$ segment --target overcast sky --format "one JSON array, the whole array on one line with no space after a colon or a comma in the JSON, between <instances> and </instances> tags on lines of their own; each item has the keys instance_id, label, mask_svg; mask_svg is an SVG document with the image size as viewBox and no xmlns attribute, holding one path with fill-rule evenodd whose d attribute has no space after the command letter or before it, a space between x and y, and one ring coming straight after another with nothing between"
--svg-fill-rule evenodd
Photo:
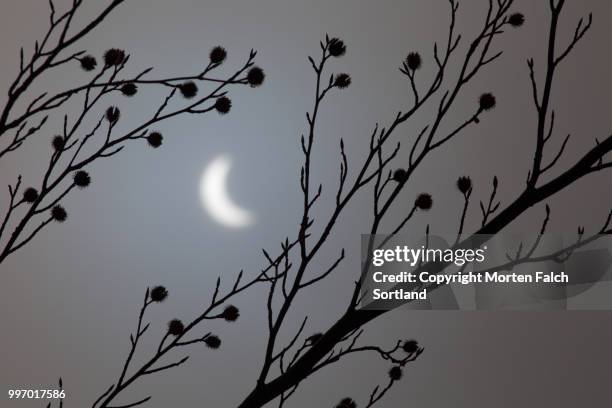
<instances>
[{"instance_id":1,"label":"overcast sky","mask_svg":"<svg viewBox=\"0 0 612 408\"><path fill-rule=\"evenodd\" d=\"M181 75L199 70L212 47L221 43L229 52L225 74L243 63L252 47L258 50L258 62L267 74L265 85L257 89L242 87L230 92L234 107L228 115L191 116L161 124L165 144L157 151L137 142L118 156L91 166L92 186L64 201L70 219L63 225L54 224L0 266L0 320L4 327L0 341L0 382L7 388L46 388L62 375L71 407L88 406L118 375L146 286L164 283L171 297L150 315L155 338L173 316L189 320L209 297L218 274L231 279L239 269L254 275L263 264L262 247L274 250L280 241L297 232L301 202L299 187L300 150L299 137L306 129L305 113L312 105L313 77L306 56L319 54L319 41L328 33L346 40L347 56L332 63L331 72L350 72L352 87L331 97L322 112L314 160L314 176L334 192L338 169L338 139L344 137L350 157L362 157L375 122L386 124L411 102L409 84L397 69L408 52L419 49L424 57L423 77L433 74L432 44L446 37L449 13L446 0L354 1L128 0L80 45L96 57L112 46L129 51L131 73L154 65L156 75ZM366 339L388 345L403 337L417 338L427 351L406 370L406 379L392 390L382 406L456 407L581 406L587 401L602 407L612 400L608 385L612 338L612 314L605 312L474 313L395 311L369 325ZM434 195L434 208L411 225L411 231L422 232L427 223L438 233L454 232L462 202L453 185L459 175L471 175L477 199L486 199L493 173L501 180L500 198L506 203L522 189L532 159L535 121L525 60L533 56L542 73L548 19L546 2L517 0L515 9L526 14L526 27L505 33L496 47L505 50L503 57L479 76L461 97L445 126L451 128L473 112L479 94L488 90L497 96L498 106L480 124L443 149L416 174L416 178L393 211L397 219L422 190ZM266 331L263 288L256 288L235 301L242 311L238 324L213 326L225 343L217 353L194 348L190 362L177 370L146 378L128 397L154 394L149 407L233 407L251 390L262 357ZM588 0L567 4L559 37L564 44L573 33L575 20L592 10L595 26L561 70L553 96L560 138L570 132L573 136L560 167L567 164L611 131L609 27L612 5L604 1ZM348 208L316 267L324 268L343 246L349 257L329 283L306 292L296 303L292 321L311 315L311 332L325 330L345 305L359 266L360 234L367 232L372 199L369 192ZM387 363L358 355L304 382L289 406L331 406L347 394L363 402L374 385L386 382ZM18 67L19 46L30 50L48 22L46 1L5 0L0 15L0 94L4 95ZM581 182L552 199L551 231L574 232L579 224L594 228L605 218L612 202L609 174L599 174ZM204 167L219 154L234 158L228 184L232 198L255 215L255 225L239 230L221 227L202 208L198 188ZM0 161L0 186L5 186L22 173L26 184L36 182L48 156L49 144L40 139ZM133 99L113 99L123 111L121 126L133 125L150 113L162 95L152 92ZM478 29L487 1L462 2L457 26L467 39ZM76 65L40 79L39 88L60 89L88 79ZM538 206L519 220L513 228L527 232L540 222L544 210ZM397 137L412 137L431 117L431 110L399 130ZM39 138L51 138L61 123L52 120ZM316 209L317 220L329 213L331 199ZM95 13L97 5L90 1L80 21ZM479 224L476 206L467 226ZM21 400L19 407L41 406ZM5 206L7 197L2 192L0 205Z\"/></svg>"}]
</instances>

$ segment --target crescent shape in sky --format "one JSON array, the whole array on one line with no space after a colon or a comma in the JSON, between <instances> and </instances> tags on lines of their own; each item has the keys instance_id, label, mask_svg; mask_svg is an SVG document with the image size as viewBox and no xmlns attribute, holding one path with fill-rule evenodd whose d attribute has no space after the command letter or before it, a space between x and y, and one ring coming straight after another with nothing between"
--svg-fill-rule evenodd
<instances>
[{"instance_id":1,"label":"crescent shape in sky","mask_svg":"<svg viewBox=\"0 0 612 408\"><path fill-rule=\"evenodd\" d=\"M233 202L228 194L227 183L227 178L232 165L231 159L227 156L223 155L215 158L205 169L202 176L200 186L200 195L203 206L213 220L224 226L234 228L243 228L253 224L254 218L251 212L242 208Z\"/></svg>"}]
</instances>

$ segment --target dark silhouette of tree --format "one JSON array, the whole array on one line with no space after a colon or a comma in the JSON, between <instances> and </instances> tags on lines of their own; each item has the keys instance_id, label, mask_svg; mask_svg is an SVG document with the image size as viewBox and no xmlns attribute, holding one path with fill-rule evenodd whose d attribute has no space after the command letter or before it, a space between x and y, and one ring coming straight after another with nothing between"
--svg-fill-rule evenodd
<instances>
[{"instance_id":1,"label":"dark silhouette of tree","mask_svg":"<svg viewBox=\"0 0 612 408\"><path fill-rule=\"evenodd\" d=\"M226 96L230 87L240 85L259 86L264 80L263 70L253 65L256 54L253 50L242 67L225 78L216 78L210 75L226 60L226 50L219 46L212 49L201 71L193 74L162 78L150 78L151 67L134 76L125 76L124 72L130 57L123 49L109 48L100 60L82 50L74 51L82 39L97 27L116 8L126 0L107 1L104 9L81 28L74 28L75 17L79 15L83 5L83 0L74 0L67 11L60 14L50 0L49 28L41 40L36 42L31 57L21 48L18 74L8 89L8 97L0 112L0 159L29 143L49 143L49 164L39 180L24 180L21 175L9 188L9 198L4 216L0 216L0 262L27 244L44 228L54 221L63 223L69 216L63 205L67 196L76 189L87 187L93 180L85 169L95 161L116 155L131 141L142 140L154 149L161 146L164 136L154 128L165 120L187 114L202 115L215 110L223 115L231 109L231 100ZM143 87L156 87L167 90L154 112L140 124L130 129L122 129L121 120L125 113L118 107L109 105L105 101L109 95L121 94L127 98L135 98ZM83 70L91 73L91 78L86 82L58 92L47 91L38 95L34 93L37 85L48 74L59 69L68 70ZM53 129L48 124L62 122L61 129ZM82 101L79 109L68 104ZM93 120L95 125L88 127Z\"/></svg>"},{"instance_id":2,"label":"dark silhouette of tree","mask_svg":"<svg viewBox=\"0 0 612 408\"><path fill-rule=\"evenodd\" d=\"M467 44L465 53L458 46L467 40L455 32L458 5L455 0L448 0L450 7L450 23L445 45L434 44L432 58L423 58L419 52L409 53L400 70L410 83L413 96L412 106L407 110L398 112L387 126L376 125L370 134L367 154L353 165L345 152L345 141L339 139L340 169L338 186L331 198L336 203L326 220L315 223L311 211L323 195L323 186L313 180L311 172L313 147L317 140L319 114L328 95L351 85L351 78L347 73L329 74L328 65L346 53L347 47L341 39L327 37L321 44L321 57L308 57L316 78L315 95L312 110L306 114L307 132L300 138L304 158L299 181L303 199L303 209L296 238L285 238L276 257L264 249L265 267L249 281L242 283L242 271L228 291L223 292L219 277L210 303L195 319L186 324L178 320L171 321L157 348L142 366L131 367L132 359L141 338L150 327L142 321L144 314L152 304L163 300L168 294L164 287L147 290L135 333L130 336L131 348L118 380L95 402L94 407L116 406L115 398L132 383L142 377L181 365L188 357L160 366L159 359L172 351L201 342L214 349L221 345L220 338L210 333L194 337L192 331L207 319L237 320L240 311L227 303L234 297L255 284L268 285L266 314L268 334L260 371L252 390L246 394L239 408L258 408L276 400L282 407L305 379L348 356L359 353L374 353L390 363L387 383L374 387L368 400L359 405L353 397L342 398L335 406L339 408L374 407L402 377L404 367L423 353L418 341L400 339L388 348L361 343L361 337L370 321L384 315L387 311L360 308L362 297L362 271L355 276L355 287L344 311L330 327L317 331L309 328L307 312L292 310L295 301L307 288L311 289L335 272L346 256L343 248L326 270L313 270L312 263L321 253L348 204L373 190L373 213L369 232L373 235L387 233L393 236L401 232L412 218L432 208L436 203L429 193L417 193L412 207L399 223L387 215L399 196L405 192L418 167L431 158L434 151L453 140L465 130L486 119L487 112L495 108L497 99L492 93L484 92L474 103L473 112L446 134L449 114L466 88L478 74L498 60L502 53L495 51L496 39L511 29L519 27L525 22L524 16L511 10L514 0L488 0L488 8L480 30ZM496 198L502 182L494 175L488 201L480 201L482 220L479 228L466 233L467 211L477 187L467 175L456 180L458 191L463 197L454 249L481 246L487 238L503 229L531 207L542 203L582 178L612 166L604 157L612 148L612 134L597 142L581 157L564 169L557 165L569 138L546 160L555 134L551 95L556 71L589 29L592 19L580 20L568 45L558 44L557 36L564 0L549 0L550 19L547 53L543 65L545 73L543 84L536 80L534 60L529 60L528 65L537 115L534 157L523 191L506 204ZM499 269L510 268L516 264L547 259L564 260L577 248L610 233L611 212L600 231L586 238L584 228L579 227L576 242L556 252L536 257L534 252L550 218L550 206L545 204L545 215L536 242L524 251L520 250ZM413 132L414 137L405 151L393 137L412 117L432 104L435 113L429 124ZM282 339L281 332L291 311L304 315L297 331L287 339ZM417 72L427 62L435 63L436 71L431 81L424 83L417 79ZM416 271L442 272L449 264L440 262L421 264ZM123 407L140 406L151 398L147 397ZM451 77L448 72L457 63L459 74ZM393 222L394 228L382 227L385 222ZM371 238L368 253L373 249L374 242Z\"/></svg>"}]
</instances>

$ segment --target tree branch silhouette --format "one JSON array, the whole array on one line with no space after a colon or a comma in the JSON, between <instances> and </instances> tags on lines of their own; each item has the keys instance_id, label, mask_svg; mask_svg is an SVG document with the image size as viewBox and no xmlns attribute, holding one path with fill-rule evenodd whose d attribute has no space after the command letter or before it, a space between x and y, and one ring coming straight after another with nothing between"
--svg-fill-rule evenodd
<instances>
[{"instance_id":1,"label":"tree branch silhouette","mask_svg":"<svg viewBox=\"0 0 612 408\"><path fill-rule=\"evenodd\" d=\"M311 210L326 196L323 185L314 180L311 172L313 147L317 142L319 116L328 95L351 85L351 77L345 73L328 74L329 64L347 51L343 40L327 37L320 43L321 57L308 59L315 75L315 96L312 108L306 115L307 129L301 140L303 158L299 182L302 198L300 222L295 239L285 238L276 257L263 250L267 265L243 290L257 283L268 284L266 304L267 339L260 370L254 385L240 404L239 408L259 408L275 400L283 407L305 379L342 359L360 353L373 353L391 364L386 385L375 386L364 406L374 407L402 377L404 367L424 353L416 340L398 340L392 348L361 343L367 324L389 311L361 308L363 270L355 278L355 286L343 312L330 327L312 334L307 313L294 310L295 299L339 270L346 255L344 249L321 271L311 263L319 257L349 203L367 194L372 186L373 210L369 232L373 236L391 231L391 236L401 233L415 216L422 216L435 205L431 194L424 192L416 195L413 203L399 222L388 214L408 189L418 168L429 160L438 149L455 141L467 130L479 124L496 104L496 97L490 92L482 93L471 113L458 123L450 123L450 115L466 89L482 71L491 67L503 54L494 50L497 39L509 29L523 26L524 15L511 11L514 0L487 0L487 11L479 31L467 43L463 54L458 47L465 42L455 29L458 7L456 0L448 0L450 11L449 33L445 45L434 44L432 60L437 69L432 80L424 84L417 80L416 72L422 67L423 59L418 52L411 52L399 69L408 79L412 92L412 103L407 110L397 112L387 126L375 125L369 135L369 144L365 157L357 159L347 157L344 139L339 140L339 173L337 189L329 196L336 203L324 221L316 223ZM547 144L554 137L554 116L551 97L556 71L590 29L592 18L580 21L569 44L558 53L557 36L559 19L565 0L549 0L551 19L549 28L545 79L542 85L536 80L534 59L528 61L528 78L537 116L533 162L523 190L511 201L504 203L497 199L501 186L499 178L494 175L487 201L479 200L482 219L478 219L479 226L469 231L468 211L476 195L481 193L467 175L457 179L457 188L463 197L455 249L478 246L516 220L528 209L545 201L587 175L612 167L604 158L612 149L612 135L603 139L567 168L559 169L559 159L570 140L566 137L546 165ZM185 358L156 366L159 359L170 350L206 341L208 335L183 340L186 333L208 318L223 318L223 313L213 311L237 294L238 282L224 297L218 298L219 285L218 281L211 305L188 325L173 320L153 357L130 376L126 374L140 337L149 328L142 319L152 292L147 292L136 330L131 339L132 347L118 381L103 394L93 407L106 407L125 388L141 377L176 367L185 362ZM546 213L536 241L524 254L522 247L499 268L511 268L523 262L550 259L561 260L577 248L603 235L610 234L610 215L599 232L584 240L584 229L580 228L576 243L543 257L533 255L550 220L550 207L546 204ZM409 131L413 137L407 149L393 138L415 115L429 105L433 105L434 115L428 124ZM288 339L281 339L291 312L301 314L299 326ZM448 262L422 263L415 272L440 273L448 267ZM337 404L336 408L355 408L357 404L353 398L347 396ZM455 78L449 72L456 59L459 71ZM373 237L368 243L368 253L372 253L375 243ZM553 173L545 182L540 176ZM134 403L138 405L148 401L148 397Z\"/></svg>"},{"instance_id":2,"label":"tree branch silhouette","mask_svg":"<svg viewBox=\"0 0 612 408\"><path fill-rule=\"evenodd\" d=\"M231 74L218 78L210 76L226 61L227 51L219 46L212 49L207 64L196 74L158 78L150 78L151 67L129 78L123 75L130 57L124 50L113 48L106 51L99 65L96 58L81 51L74 52L68 51L101 23L109 14L126 0L114 0L81 29L74 29L74 18L83 6L83 0L74 0L67 11L58 16L54 3L50 1L50 25L42 40L36 42L32 56L26 59L25 51L21 48L19 72L9 88L8 98L0 113L0 153L0 159L37 138L39 143L43 132L49 132L49 118L62 119L63 126L52 139L48 165L38 182L30 181L33 186L22 189L22 175L9 189L9 202L0 226L0 262L29 243L42 230L54 221L64 222L68 215L62 204L71 192L90 186L91 177L85 169L94 162L117 155L130 141L143 140L154 149L162 145L163 135L153 127L169 119L190 114L202 115L214 111L224 115L231 110L231 101L227 95L232 86L247 85L254 87L261 85L264 79L264 72L254 64L256 52L251 51L245 63ZM103 105L108 96L121 94L127 98L135 97L142 87L157 87L168 91L149 117L131 129L120 129L121 110L115 106ZM75 69L75 65L92 75L87 82L51 95L48 90L37 96L32 95L37 81L56 68ZM68 102L77 98L83 100L80 109L68 108ZM208 91L199 90L205 85L211 85ZM95 126L87 128L93 119Z\"/></svg>"},{"instance_id":3,"label":"tree branch silhouette","mask_svg":"<svg viewBox=\"0 0 612 408\"><path fill-rule=\"evenodd\" d=\"M390 170L388 165L397 155L397 148L392 150L389 161L381 159L383 147L397 127L406 121L430 95L436 94L441 85L447 62L460 40L460 36L454 37L453 31L457 4L451 0L452 17L446 55L442 59L437 54L437 44L434 48L434 57L440 70L425 96L420 98L413 74L420 66L420 59L411 54L402 67L402 72L409 77L414 96L414 107L406 113L399 112L391 125L379 131L377 126L372 135L370 145L371 152L360 168L355 185L359 191L362 182L371 180L364 177L373 161L379 165L372 172L375 181L374 194L374 216L370 232L372 236L380 232L385 216L413 175L417 167L429 157L432 151L454 139L468 127L479 123L483 114L495 107L495 97L489 93L481 94L477 110L447 135L439 135L439 129L463 89L478 73L500 57L502 52L492 53L494 39L503 33L505 28L522 26L525 17L519 13L510 13L513 0L489 1L487 14L481 31L469 44L457 80L440 97L436 114L432 122L418 133L410 150L408 166ZM547 199L588 174L608 167L601 159L612 148L612 135L599 143L572 166L553 179L541 185L537 184L540 174L553 168L567 143L567 137L549 165L541 165L545 142L550 139L551 129L547 137L544 130L549 117L550 97L555 70L591 27L591 16L586 24L579 22L572 41L565 51L558 55L555 51L558 22L565 1L550 2L552 19L549 32L548 73L543 89L543 95L539 96L533 72L531 76L538 115L538 122L534 163L526 188L516 199L500 210L500 202L496 201L499 182L496 176L493 180L493 189L487 207L481 202L483 221L481 227L470 234L469 239L459 240L454 247L459 248L482 244L485 235L499 232L529 208ZM267 382L260 381L239 407L260 407L298 386L337 346L348 334L359 330L372 320L384 314L384 310L359 309L361 282L358 277L351 301L344 314L330 327L317 337L317 342L300 354L290 367ZM309 252L302 250L302 259L309 262L326 240L345 203L340 199L336 199L337 206L319 239ZM413 208L396 227L389 229L395 234L401 231L417 210L426 211L433 205L430 194L422 193L415 200ZM464 233L466 213L473 187L458 179L458 188L464 196L464 206L460 219L460 232ZM347 177L345 173L347 159L341 142L342 151L340 185L342 190ZM424 264L420 269L440 273L447 265ZM583 241L548 256L552 258L566 255ZM307 216L308 205L299 231L309 228L311 223ZM348 397L337 406L353 406L354 401ZM371 405L377 401L377 388L370 400ZM605 227L598 234L611 232ZM310 184L301 181L302 189ZM369 245L370 253L374 242L372 238ZM350 199L354 193L352 189L347 195ZM307 171L302 169L302 181Z\"/></svg>"}]
</instances>

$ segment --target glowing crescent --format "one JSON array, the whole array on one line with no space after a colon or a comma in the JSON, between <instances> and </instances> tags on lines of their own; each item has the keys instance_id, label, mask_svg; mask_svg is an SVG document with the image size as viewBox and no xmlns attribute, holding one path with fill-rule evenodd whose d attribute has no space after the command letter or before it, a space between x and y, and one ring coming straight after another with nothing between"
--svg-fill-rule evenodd
<instances>
[{"instance_id":1,"label":"glowing crescent","mask_svg":"<svg viewBox=\"0 0 612 408\"><path fill-rule=\"evenodd\" d=\"M227 177L232 165L230 157L224 156L219 156L212 161L206 168L202 176L200 186L200 194L203 206L213 219L220 224L228 227L237 228L242 228L251 225L254 221L253 215L248 211L240 207L233 202L229 196L227 189Z\"/></svg>"}]
</instances>

